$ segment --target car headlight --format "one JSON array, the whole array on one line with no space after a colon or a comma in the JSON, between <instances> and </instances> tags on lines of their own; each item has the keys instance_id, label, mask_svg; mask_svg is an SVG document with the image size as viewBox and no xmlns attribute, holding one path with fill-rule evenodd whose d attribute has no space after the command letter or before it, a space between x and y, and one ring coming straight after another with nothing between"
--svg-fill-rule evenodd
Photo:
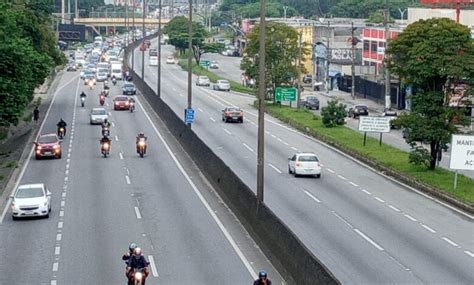
<instances>
[{"instance_id":1,"label":"car headlight","mask_svg":"<svg viewBox=\"0 0 474 285\"><path fill-rule=\"evenodd\" d=\"M11 205L12 209L17 209L18 207L17 203L14 201L12 201Z\"/></svg>"}]
</instances>

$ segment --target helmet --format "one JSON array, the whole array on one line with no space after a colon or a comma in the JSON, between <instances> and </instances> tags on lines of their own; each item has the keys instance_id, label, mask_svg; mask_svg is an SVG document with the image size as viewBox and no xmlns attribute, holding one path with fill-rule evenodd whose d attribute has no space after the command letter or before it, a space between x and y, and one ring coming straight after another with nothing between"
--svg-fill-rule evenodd
<instances>
[{"instance_id":1,"label":"helmet","mask_svg":"<svg viewBox=\"0 0 474 285\"><path fill-rule=\"evenodd\" d=\"M108 119L106 117L104 120L104 123L107 123L108 121Z\"/></svg>"},{"instance_id":2,"label":"helmet","mask_svg":"<svg viewBox=\"0 0 474 285\"><path fill-rule=\"evenodd\" d=\"M142 252L141 248L137 247L136 247L133 252L134 255L137 256L141 256Z\"/></svg>"},{"instance_id":3,"label":"helmet","mask_svg":"<svg viewBox=\"0 0 474 285\"><path fill-rule=\"evenodd\" d=\"M267 273L264 271L260 271L259 274L259 278L267 278Z\"/></svg>"},{"instance_id":4,"label":"helmet","mask_svg":"<svg viewBox=\"0 0 474 285\"><path fill-rule=\"evenodd\" d=\"M137 135L140 137L144 137L145 136L143 132L141 132Z\"/></svg>"},{"instance_id":5,"label":"helmet","mask_svg":"<svg viewBox=\"0 0 474 285\"><path fill-rule=\"evenodd\" d=\"M130 252L132 252L138 247L136 243L132 242L131 244L130 242L129 248Z\"/></svg>"}]
</instances>

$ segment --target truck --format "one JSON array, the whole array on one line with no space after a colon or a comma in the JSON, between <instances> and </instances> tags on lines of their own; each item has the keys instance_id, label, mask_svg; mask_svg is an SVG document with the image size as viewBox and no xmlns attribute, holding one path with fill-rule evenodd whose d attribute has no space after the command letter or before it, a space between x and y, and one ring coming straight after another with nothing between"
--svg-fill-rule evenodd
<instances>
[{"instance_id":1,"label":"truck","mask_svg":"<svg viewBox=\"0 0 474 285\"><path fill-rule=\"evenodd\" d=\"M123 68L122 67L122 63L112 63L111 66L111 75L112 79L114 76L117 80L121 80L123 79L122 72Z\"/></svg>"}]
</instances>

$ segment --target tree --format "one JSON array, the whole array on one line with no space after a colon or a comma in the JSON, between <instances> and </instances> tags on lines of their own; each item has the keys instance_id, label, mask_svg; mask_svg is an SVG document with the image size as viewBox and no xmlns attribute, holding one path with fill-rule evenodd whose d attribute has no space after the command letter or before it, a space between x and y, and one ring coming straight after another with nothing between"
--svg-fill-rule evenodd
<instances>
[{"instance_id":1,"label":"tree","mask_svg":"<svg viewBox=\"0 0 474 285\"><path fill-rule=\"evenodd\" d=\"M224 50L225 47L224 44L218 43L203 43L199 45L193 45L193 54L197 64L199 65L201 58L202 55L206 53L219 53Z\"/></svg>"},{"instance_id":2,"label":"tree","mask_svg":"<svg viewBox=\"0 0 474 285\"><path fill-rule=\"evenodd\" d=\"M467 119L464 114L466 110L450 106L450 100L457 84L461 82L472 85L474 76L474 65L469 63L474 63L474 45L468 28L449 19L442 18L436 19L421 20L408 26L397 38L390 42L387 52L390 70L399 76L405 84L413 86L412 105L411 113L400 116L397 123L408 130L408 141L414 149L413 157L423 157L420 148L415 147L415 140L427 142L430 148L429 163L429 169L435 169L437 157L441 152L442 147L449 142L451 135L458 132L457 124L467 124Z\"/></svg>"},{"instance_id":3,"label":"tree","mask_svg":"<svg viewBox=\"0 0 474 285\"><path fill-rule=\"evenodd\" d=\"M321 110L322 122L324 126L328 128L333 127L335 127L339 125L344 125L345 123L345 117L347 116L346 105L338 102L338 100L329 100L327 106L322 108Z\"/></svg>"},{"instance_id":4,"label":"tree","mask_svg":"<svg viewBox=\"0 0 474 285\"><path fill-rule=\"evenodd\" d=\"M409 0L368 0L364 1L356 0L343 0L336 2L338 3L330 8L330 15L337 17L362 18L367 18L376 10L380 10L388 8L392 17L396 18L400 18L400 14L397 8L405 9L413 1Z\"/></svg>"},{"instance_id":5,"label":"tree","mask_svg":"<svg viewBox=\"0 0 474 285\"><path fill-rule=\"evenodd\" d=\"M292 85L294 79L298 74L298 67L302 75L306 71L303 65L297 67L295 64L299 56L298 37L297 31L293 28L281 23L270 22L266 26L266 37L265 41L266 49L266 86L270 92L268 93L273 94L276 87L283 85ZM259 31L259 25L252 29L247 38L248 43L244 52L244 56L241 65L241 69L249 76L258 82L258 73ZM302 45L302 57L310 52L306 45Z\"/></svg>"}]
</instances>

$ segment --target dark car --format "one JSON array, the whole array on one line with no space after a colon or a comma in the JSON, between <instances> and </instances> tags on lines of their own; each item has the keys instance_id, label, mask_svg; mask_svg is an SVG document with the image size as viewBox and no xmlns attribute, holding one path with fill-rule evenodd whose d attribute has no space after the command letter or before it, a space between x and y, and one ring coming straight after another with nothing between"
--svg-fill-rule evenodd
<instances>
[{"instance_id":1,"label":"dark car","mask_svg":"<svg viewBox=\"0 0 474 285\"><path fill-rule=\"evenodd\" d=\"M314 96L308 96L307 98L306 96L305 107L311 110L313 109L315 110L319 110L320 106L320 102L318 98Z\"/></svg>"},{"instance_id":2,"label":"dark car","mask_svg":"<svg viewBox=\"0 0 474 285\"><path fill-rule=\"evenodd\" d=\"M308 84L310 84L312 81L312 75L310 74L308 74L304 76L303 79L303 83Z\"/></svg>"},{"instance_id":3,"label":"dark car","mask_svg":"<svg viewBox=\"0 0 474 285\"><path fill-rule=\"evenodd\" d=\"M156 48L151 48L149 51L149 56L158 56L158 52Z\"/></svg>"},{"instance_id":4,"label":"dark car","mask_svg":"<svg viewBox=\"0 0 474 285\"><path fill-rule=\"evenodd\" d=\"M50 157L61 158L62 152L61 146L61 142L56 134L52 133L51 134L47 134L41 135L35 143L35 159L39 159L43 157Z\"/></svg>"},{"instance_id":5,"label":"dark car","mask_svg":"<svg viewBox=\"0 0 474 285\"><path fill-rule=\"evenodd\" d=\"M136 89L135 85L131 82L126 82L128 83L123 84L122 89L123 95L136 95Z\"/></svg>"},{"instance_id":6,"label":"dark car","mask_svg":"<svg viewBox=\"0 0 474 285\"><path fill-rule=\"evenodd\" d=\"M129 98L127 96L123 96L119 95L120 96L116 96L113 101L114 101L114 110L129 110L130 106L129 102Z\"/></svg>"},{"instance_id":7,"label":"dark car","mask_svg":"<svg viewBox=\"0 0 474 285\"><path fill-rule=\"evenodd\" d=\"M351 117L356 118L360 116L368 116L369 114L368 110L368 106L360 104L358 105L353 106L355 107L350 108L348 112L348 116Z\"/></svg>"},{"instance_id":8,"label":"dark car","mask_svg":"<svg viewBox=\"0 0 474 285\"><path fill-rule=\"evenodd\" d=\"M68 73L70 71L77 71L77 67L75 63L71 63L69 64L68 64L67 69Z\"/></svg>"},{"instance_id":9,"label":"dark car","mask_svg":"<svg viewBox=\"0 0 474 285\"><path fill-rule=\"evenodd\" d=\"M229 122L235 121L241 123L243 123L243 112L240 108L236 107L227 107L223 110L222 111L222 121L227 122L231 121Z\"/></svg>"}]
</instances>

